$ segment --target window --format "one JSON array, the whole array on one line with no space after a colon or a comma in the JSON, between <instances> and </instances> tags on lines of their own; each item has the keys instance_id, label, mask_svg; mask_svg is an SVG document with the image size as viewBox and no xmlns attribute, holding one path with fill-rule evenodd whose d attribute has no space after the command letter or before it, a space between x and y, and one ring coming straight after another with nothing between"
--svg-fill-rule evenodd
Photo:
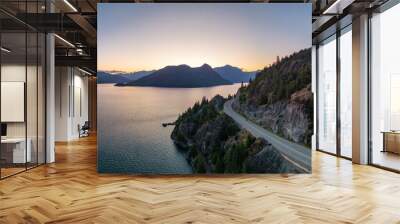
<instances>
[{"instance_id":1,"label":"window","mask_svg":"<svg viewBox=\"0 0 400 224\"><path fill-rule=\"evenodd\" d=\"M330 37L321 43L318 48L317 64L318 72L318 86L317 107L318 119L317 123L318 131L318 149L322 151L334 154L347 158L352 158L352 26L350 24L338 32L337 34Z\"/></svg>"},{"instance_id":2,"label":"window","mask_svg":"<svg viewBox=\"0 0 400 224\"><path fill-rule=\"evenodd\" d=\"M318 149L321 150L332 153L336 153L336 135L337 131L336 114L336 84L337 80L336 67L336 36L333 36L318 46L318 54L318 90L318 95Z\"/></svg>"},{"instance_id":3,"label":"window","mask_svg":"<svg viewBox=\"0 0 400 224\"><path fill-rule=\"evenodd\" d=\"M375 14L371 19L371 77L370 118L371 123L370 128L370 136L372 143L370 154L372 163L381 166L397 170L400 170L400 105L399 101L400 93L400 66L398 54L400 51L400 35L398 28L398 21L400 21L400 6L399 4L379 14Z\"/></svg>"},{"instance_id":4,"label":"window","mask_svg":"<svg viewBox=\"0 0 400 224\"><path fill-rule=\"evenodd\" d=\"M1 123L0 166L0 178L4 178L11 175L18 173L45 163L45 56L45 35L19 21L5 14L0 13L0 45L1 49L0 66L0 84L1 95L0 99ZM40 1L33 2L18 2L19 9L18 13L35 13L41 11ZM1 2L0 7L4 4L15 4L16 2ZM6 19L7 23L1 22Z\"/></svg>"},{"instance_id":5,"label":"window","mask_svg":"<svg viewBox=\"0 0 400 224\"><path fill-rule=\"evenodd\" d=\"M348 27L341 31L340 42L340 60L340 124L340 155L349 158L353 157L352 156L352 37L351 26Z\"/></svg>"}]
</instances>

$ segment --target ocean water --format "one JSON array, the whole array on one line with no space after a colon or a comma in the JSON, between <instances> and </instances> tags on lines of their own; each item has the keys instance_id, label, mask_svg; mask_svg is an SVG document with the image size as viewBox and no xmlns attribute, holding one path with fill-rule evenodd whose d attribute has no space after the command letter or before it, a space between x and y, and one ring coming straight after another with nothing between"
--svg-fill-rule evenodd
<instances>
[{"instance_id":1,"label":"ocean water","mask_svg":"<svg viewBox=\"0 0 400 224\"><path fill-rule=\"evenodd\" d=\"M201 88L165 88L143 87L116 87L111 84L98 84L98 171L104 173L161 174L188 174L192 173L191 167L186 160L183 153L174 145L170 137L174 126L162 127L162 123L171 122L175 121L179 114L183 112L204 96L210 99L217 94L224 96L235 93L241 84Z\"/></svg>"}]
</instances>

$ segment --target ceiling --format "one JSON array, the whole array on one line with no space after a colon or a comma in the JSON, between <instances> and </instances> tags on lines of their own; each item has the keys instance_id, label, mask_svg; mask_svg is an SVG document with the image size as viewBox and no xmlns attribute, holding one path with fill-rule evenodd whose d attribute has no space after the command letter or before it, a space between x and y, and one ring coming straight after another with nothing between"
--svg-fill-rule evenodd
<instances>
[{"instance_id":1,"label":"ceiling","mask_svg":"<svg viewBox=\"0 0 400 224\"><path fill-rule=\"evenodd\" d=\"M47 0L47 5L45 0L25 1L17 0L1 0L0 5L0 19L2 32L9 33L3 38L9 38L14 40L17 46L21 35L16 34L19 32L31 31L46 32L53 32L57 34L55 42L56 46L56 65L60 65L79 66L92 72L95 73L97 64L96 60L97 56L97 12L96 7L98 3L157 2L183 2L177 0L173 1L157 0L152 1L146 0ZM324 33L339 20L350 14L352 15L365 10L379 5L387 0L254 0L250 1L236 0L227 1L219 0L207 0L199 1L194 0L185 2L266 2L275 3L279 2L302 3L313 3L313 40Z\"/></svg>"}]
</instances>

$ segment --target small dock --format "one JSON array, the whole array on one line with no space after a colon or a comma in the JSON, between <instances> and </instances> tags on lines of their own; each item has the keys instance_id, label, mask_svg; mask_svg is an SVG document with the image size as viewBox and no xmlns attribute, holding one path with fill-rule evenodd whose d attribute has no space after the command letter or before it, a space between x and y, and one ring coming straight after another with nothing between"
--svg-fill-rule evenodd
<instances>
[{"instance_id":1,"label":"small dock","mask_svg":"<svg viewBox=\"0 0 400 224\"><path fill-rule=\"evenodd\" d=\"M171 126L175 125L175 122L170 122L168 123L162 123L162 126L165 127L170 126L171 124Z\"/></svg>"}]
</instances>

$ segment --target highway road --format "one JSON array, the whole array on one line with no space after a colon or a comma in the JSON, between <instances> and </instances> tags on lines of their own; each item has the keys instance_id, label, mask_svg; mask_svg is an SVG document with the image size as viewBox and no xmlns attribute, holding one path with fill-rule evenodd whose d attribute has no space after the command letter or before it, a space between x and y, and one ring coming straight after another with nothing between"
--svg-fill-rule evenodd
<instances>
[{"instance_id":1,"label":"highway road","mask_svg":"<svg viewBox=\"0 0 400 224\"><path fill-rule=\"evenodd\" d=\"M307 172L311 172L311 149L307 147L287 140L273 133L254 123L232 109L232 100L228 100L224 105L224 113L231 117L234 120L243 128L250 132L253 136L264 139L270 143L288 160L301 169Z\"/></svg>"}]
</instances>

